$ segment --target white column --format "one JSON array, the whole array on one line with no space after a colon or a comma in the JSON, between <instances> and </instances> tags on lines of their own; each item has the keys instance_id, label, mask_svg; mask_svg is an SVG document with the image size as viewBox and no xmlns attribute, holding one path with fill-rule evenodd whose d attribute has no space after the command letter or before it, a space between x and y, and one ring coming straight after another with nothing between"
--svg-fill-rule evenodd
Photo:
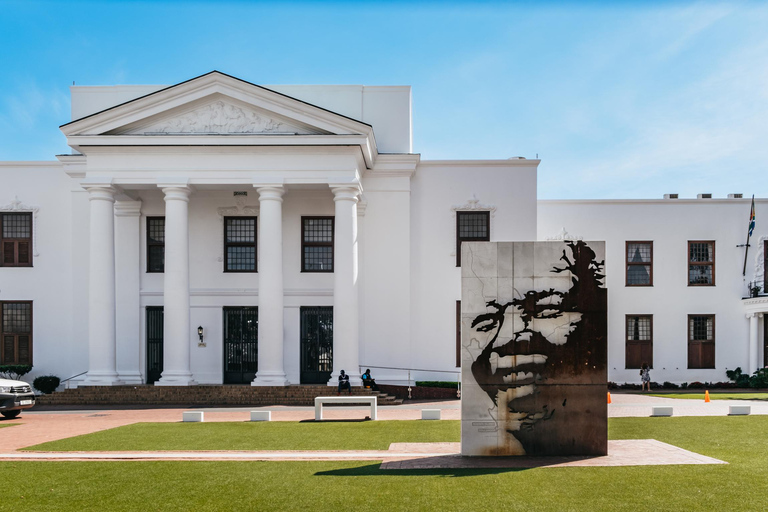
<instances>
[{"instance_id":1,"label":"white column","mask_svg":"<svg viewBox=\"0 0 768 512\"><path fill-rule=\"evenodd\" d=\"M90 211L89 302L89 365L86 377L81 386L100 386L121 384L116 370L115 289L114 204L115 189L108 185L93 185L88 187Z\"/></svg>"},{"instance_id":2,"label":"white column","mask_svg":"<svg viewBox=\"0 0 768 512\"><path fill-rule=\"evenodd\" d=\"M359 335L358 312L358 250L357 227L357 207L359 192L357 187L342 186L333 188L335 207L334 266L333 372L328 385L333 386L337 385L339 372L343 369L349 375L351 385L357 386L362 385L359 368L358 345Z\"/></svg>"},{"instance_id":3,"label":"white column","mask_svg":"<svg viewBox=\"0 0 768 512\"><path fill-rule=\"evenodd\" d=\"M190 189L186 186L162 187L165 198L165 259L164 282L164 334L163 371L160 379L155 385L176 386L196 385L190 368L190 347L193 342L190 335L189 266L189 231L188 208Z\"/></svg>"},{"instance_id":4,"label":"white column","mask_svg":"<svg viewBox=\"0 0 768 512\"><path fill-rule=\"evenodd\" d=\"M141 372L140 289L140 217L141 201L117 201L114 208L115 214L116 308L116 332L117 370L121 381L132 385L145 383Z\"/></svg>"},{"instance_id":5,"label":"white column","mask_svg":"<svg viewBox=\"0 0 768 512\"><path fill-rule=\"evenodd\" d=\"M758 337L758 317L757 313L751 313L746 316L749 318L749 348L748 373L750 375L756 371L758 367L759 356Z\"/></svg>"},{"instance_id":6,"label":"white column","mask_svg":"<svg viewBox=\"0 0 768 512\"><path fill-rule=\"evenodd\" d=\"M284 332L283 334L284 318L283 262L282 253L282 198L284 191L282 186L257 187L260 202L258 239L259 261L258 271L259 279L258 370L252 386L286 386L288 382L284 371L283 354Z\"/></svg>"}]
</instances>

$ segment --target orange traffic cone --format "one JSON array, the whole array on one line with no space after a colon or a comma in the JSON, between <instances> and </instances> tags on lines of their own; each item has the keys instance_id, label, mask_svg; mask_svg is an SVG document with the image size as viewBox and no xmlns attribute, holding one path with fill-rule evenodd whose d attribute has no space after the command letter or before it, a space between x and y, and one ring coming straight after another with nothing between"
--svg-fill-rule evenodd
<instances>
[{"instance_id":1,"label":"orange traffic cone","mask_svg":"<svg viewBox=\"0 0 768 512\"><path fill-rule=\"evenodd\" d=\"M710 402L710 398L708 390L705 390L705 397L704 399L705 403L709 403Z\"/></svg>"},{"instance_id":2,"label":"orange traffic cone","mask_svg":"<svg viewBox=\"0 0 768 512\"><path fill-rule=\"evenodd\" d=\"M609 404L613 403L611 401L611 395L609 391L607 394L607 403Z\"/></svg>"}]
</instances>

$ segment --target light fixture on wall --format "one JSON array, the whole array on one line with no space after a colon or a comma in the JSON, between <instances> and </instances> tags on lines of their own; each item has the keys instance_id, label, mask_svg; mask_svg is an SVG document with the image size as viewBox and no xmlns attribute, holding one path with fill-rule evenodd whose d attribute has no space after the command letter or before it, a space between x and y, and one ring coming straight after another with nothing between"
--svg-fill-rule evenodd
<instances>
[{"instance_id":1,"label":"light fixture on wall","mask_svg":"<svg viewBox=\"0 0 768 512\"><path fill-rule=\"evenodd\" d=\"M206 346L204 342L204 330L202 326L199 326L197 330L199 338L199 341L198 346L202 347Z\"/></svg>"}]
</instances>

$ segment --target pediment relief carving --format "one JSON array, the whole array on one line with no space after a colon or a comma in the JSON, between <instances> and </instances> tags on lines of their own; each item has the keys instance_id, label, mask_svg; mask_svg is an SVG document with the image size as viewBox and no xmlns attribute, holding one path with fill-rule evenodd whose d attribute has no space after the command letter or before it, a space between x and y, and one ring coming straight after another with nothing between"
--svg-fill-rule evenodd
<instances>
[{"instance_id":1,"label":"pediment relief carving","mask_svg":"<svg viewBox=\"0 0 768 512\"><path fill-rule=\"evenodd\" d=\"M129 133L150 135L155 134L318 134L324 132L291 124L279 119L272 118L264 113L238 106L222 100L217 101L176 116L167 118L139 128L135 128Z\"/></svg>"}]
</instances>

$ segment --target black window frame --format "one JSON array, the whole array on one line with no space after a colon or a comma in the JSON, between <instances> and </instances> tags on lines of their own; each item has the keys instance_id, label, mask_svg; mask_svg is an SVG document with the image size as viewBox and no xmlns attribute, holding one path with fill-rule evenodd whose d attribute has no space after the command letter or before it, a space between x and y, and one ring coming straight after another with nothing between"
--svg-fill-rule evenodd
<instances>
[{"instance_id":1,"label":"black window frame","mask_svg":"<svg viewBox=\"0 0 768 512\"><path fill-rule=\"evenodd\" d=\"M32 212L18 211L6 211L0 213L0 267L25 268L33 267L34 220ZM14 237L4 238L4 227L7 216L23 216L27 218L29 223L29 237ZM27 248L28 262L24 263L19 263L19 245L26 242ZM5 263L6 255L5 249L7 244L13 244L13 262L9 263Z\"/></svg>"},{"instance_id":2,"label":"black window frame","mask_svg":"<svg viewBox=\"0 0 768 512\"><path fill-rule=\"evenodd\" d=\"M165 216L146 216L146 232L145 236L146 244L146 273L164 273L165 255ZM150 236L151 231L150 227L150 223L154 221L158 221L162 219L163 225L163 241L159 242L152 240ZM151 250L152 247L162 247L163 249L162 270L153 270Z\"/></svg>"},{"instance_id":3,"label":"black window frame","mask_svg":"<svg viewBox=\"0 0 768 512\"><path fill-rule=\"evenodd\" d=\"M485 211L470 210L466 211L456 211L456 267L461 267L461 246L462 242L467 241L473 242L478 241L490 241L490 211ZM460 234L461 218L466 215L469 216L485 216L485 223L486 235L483 237L462 237Z\"/></svg>"},{"instance_id":4,"label":"black window frame","mask_svg":"<svg viewBox=\"0 0 768 512\"><path fill-rule=\"evenodd\" d=\"M258 220L257 216L225 216L223 219L223 241L224 245L223 264L223 272L228 273L258 273ZM254 227L253 236L253 242L227 242L227 229L229 220L253 220ZM253 269L229 269L228 264L229 264L228 251L228 247L249 247L254 246L254 262Z\"/></svg>"},{"instance_id":5,"label":"black window frame","mask_svg":"<svg viewBox=\"0 0 768 512\"><path fill-rule=\"evenodd\" d=\"M301 216L301 273L333 273L335 268L335 216ZM331 220L331 242L307 242L305 239L306 221L311 220ZM331 265L330 269L306 269L306 247L331 247Z\"/></svg>"},{"instance_id":6,"label":"black window frame","mask_svg":"<svg viewBox=\"0 0 768 512\"><path fill-rule=\"evenodd\" d=\"M33 360L34 322L33 301L15 300L9 300L7 301L0 301L0 364L7 365L20 364L33 365L34 359ZM7 304L29 304L29 332L5 332L4 309ZM24 335L29 337L28 346L29 358L28 362L20 362L18 358L18 337ZM5 355L5 337L9 335L15 336L14 349L14 361L8 361Z\"/></svg>"},{"instance_id":7,"label":"black window frame","mask_svg":"<svg viewBox=\"0 0 768 512\"><path fill-rule=\"evenodd\" d=\"M687 282L688 286L698 287L699 286L715 286L716 282L716 242L713 240L689 240L687 244L687 260L688 262L686 268ZM694 261L691 257L691 244L711 244L711 262L706 262ZM692 282L691 275L691 267L711 267L711 283L700 283Z\"/></svg>"},{"instance_id":8,"label":"black window frame","mask_svg":"<svg viewBox=\"0 0 768 512\"><path fill-rule=\"evenodd\" d=\"M634 240L625 242L625 287L653 287L653 241L637 241ZM650 258L648 262L635 262L631 261L632 255L629 254L630 244L645 244L649 246ZM649 281L647 284L639 283L630 283L629 280L630 268L635 266L649 267Z\"/></svg>"}]
</instances>

